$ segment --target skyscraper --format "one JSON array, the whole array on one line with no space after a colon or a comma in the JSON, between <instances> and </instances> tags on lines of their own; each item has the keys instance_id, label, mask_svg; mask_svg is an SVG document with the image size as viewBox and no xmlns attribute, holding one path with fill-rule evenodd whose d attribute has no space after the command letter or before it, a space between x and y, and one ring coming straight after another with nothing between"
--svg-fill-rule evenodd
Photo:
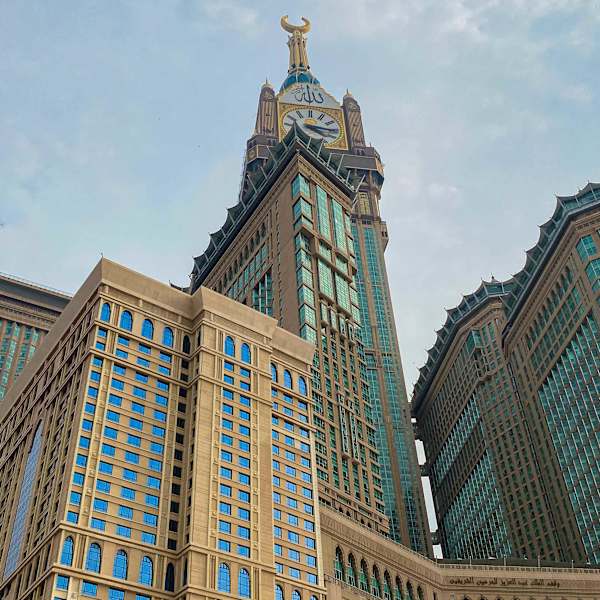
<instances>
[{"instance_id":1,"label":"skyscraper","mask_svg":"<svg viewBox=\"0 0 600 600\"><path fill-rule=\"evenodd\" d=\"M324 593L313 451L309 381L313 346L276 326L276 321L204 288L190 296L102 258L55 325L40 355L35 356L0 408L0 598L46 598L97 597L109 600L167 598L185 588L190 597L204 597L273 598L274 592L316 600Z\"/></svg>"},{"instance_id":2,"label":"skyscraper","mask_svg":"<svg viewBox=\"0 0 600 600\"><path fill-rule=\"evenodd\" d=\"M12 276L0 274L0 402L4 397L7 390L39 347L43 339L70 299L67 294Z\"/></svg>"},{"instance_id":3,"label":"skyscraper","mask_svg":"<svg viewBox=\"0 0 600 600\"><path fill-rule=\"evenodd\" d=\"M229 210L224 226L212 236L206 252L195 259L191 291L203 284L277 318L282 326L317 345L313 368L313 400L316 406L317 458L321 500L353 519L362 522L420 552L431 554L431 545L385 265L384 252L389 237L379 207L384 172L378 152L365 142L360 107L349 92L341 104L322 86L309 67L305 35L311 26L305 18L303 26L290 25L284 16L282 26L289 34L289 69L278 94L267 81L261 88L254 135L247 142L244 176L238 204Z\"/></svg>"},{"instance_id":4,"label":"skyscraper","mask_svg":"<svg viewBox=\"0 0 600 600\"><path fill-rule=\"evenodd\" d=\"M530 556L553 560L582 560L600 563L600 402L600 310L600 184L589 184L573 196L559 197L552 218L542 226L538 243L528 252L525 267L508 282L484 282L474 294L466 296L457 308L450 310L415 388L413 408L427 455L427 467L431 480L445 557Z\"/></svg>"}]
</instances>

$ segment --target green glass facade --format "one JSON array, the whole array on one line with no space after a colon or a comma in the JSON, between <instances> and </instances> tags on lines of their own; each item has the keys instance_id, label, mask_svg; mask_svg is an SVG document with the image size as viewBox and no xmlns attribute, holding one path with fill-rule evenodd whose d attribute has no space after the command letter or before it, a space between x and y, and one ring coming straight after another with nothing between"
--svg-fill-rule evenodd
<instances>
[{"instance_id":1,"label":"green glass facade","mask_svg":"<svg viewBox=\"0 0 600 600\"><path fill-rule=\"evenodd\" d=\"M0 319L0 400L3 399L9 386L12 382L22 371L26 364L33 355L39 344L42 335L41 331L32 326L24 325L14 321L4 319Z\"/></svg>"},{"instance_id":2,"label":"green glass facade","mask_svg":"<svg viewBox=\"0 0 600 600\"><path fill-rule=\"evenodd\" d=\"M544 411L552 441L560 466L571 504L587 555L593 562L600 563L600 474L600 402L600 334L598 325L592 314L588 314L584 321L538 391L538 397Z\"/></svg>"},{"instance_id":3,"label":"green glass facade","mask_svg":"<svg viewBox=\"0 0 600 600\"><path fill-rule=\"evenodd\" d=\"M393 539L402 542L401 519L405 519L412 549L427 554L427 542L424 536L423 516L420 512L417 499L422 496L420 477L416 472L418 466L409 453L414 450L414 439L411 425L405 414L408 407L393 318L392 306L386 279L383 249L374 228L363 224L358 219L352 225L357 271L356 284L362 324L361 339L365 347L369 391L376 429L377 446L380 450L381 475L386 513L390 521L390 534ZM391 431L392 443L390 443L390 429L384 415L384 403L391 420ZM402 496L398 497L394 479L398 475ZM375 358L375 350L380 354L380 363ZM363 241L364 253L361 248L361 236ZM372 301L372 309L368 301L369 296Z\"/></svg>"},{"instance_id":4,"label":"green glass facade","mask_svg":"<svg viewBox=\"0 0 600 600\"><path fill-rule=\"evenodd\" d=\"M439 524L440 529L443 530L450 557L471 557L510 556L512 552L498 491L498 485L493 470L489 453L486 451Z\"/></svg>"}]
</instances>

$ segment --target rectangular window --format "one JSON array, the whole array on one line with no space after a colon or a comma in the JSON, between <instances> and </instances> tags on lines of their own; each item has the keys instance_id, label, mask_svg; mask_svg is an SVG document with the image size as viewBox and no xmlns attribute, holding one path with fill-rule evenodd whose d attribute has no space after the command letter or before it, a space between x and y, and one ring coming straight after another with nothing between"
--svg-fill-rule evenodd
<instances>
[{"instance_id":1,"label":"rectangular window","mask_svg":"<svg viewBox=\"0 0 600 600\"><path fill-rule=\"evenodd\" d=\"M333 278L331 270L321 259L318 259L318 265L319 287L320 291L327 296L332 299L334 299L333 282Z\"/></svg>"},{"instance_id":2,"label":"rectangular window","mask_svg":"<svg viewBox=\"0 0 600 600\"><path fill-rule=\"evenodd\" d=\"M129 507L124 506L120 505L118 513L120 517L128 520L132 520L133 518L133 509Z\"/></svg>"},{"instance_id":3,"label":"rectangular window","mask_svg":"<svg viewBox=\"0 0 600 600\"><path fill-rule=\"evenodd\" d=\"M317 207L318 223L318 229L322 236L329 240L331 239L329 212L326 192L318 186L316 186Z\"/></svg>"},{"instance_id":4,"label":"rectangular window","mask_svg":"<svg viewBox=\"0 0 600 600\"><path fill-rule=\"evenodd\" d=\"M116 534L120 536L130 538L131 536L131 529L132 528L121 525L117 525L116 530Z\"/></svg>"},{"instance_id":5,"label":"rectangular window","mask_svg":"<svg viewBox=\"0 0 600 600\"><path fill-rule=\"evenodd\" d=\"M333 218L334 236L335 245L345 253L347 250L344 217L344 212L342 206L336 200L332 199L331 202Z\"/></svg>"},{"instance_id":6,"label":"rectangular window","mask_svg":"<svg viewBox=\"0 0 600 600\"><path fill-rule=\"evenodd\" d=\"M154 545L156 542L156 536L154 533L146 532L142 532L141 538L141 542Z\"/></svg>"},{"instance_id":7,"label":"rectangular window","mask_svg":"<svg viewBox=\"0 0 600 600\"><path fill-rule=\"evenodd\" d=\"M141 438L138 436L132 434L128 434L127 442L128 444L136 447L140 447L141 445Z\"/></svg>"},{"instance_id":8,"label":"rectangular window","mask_svg":"<svg viewBox=\"0 0 600 600\"><path fill-rule=\"evenodd\" d=\"M82 585L81 592L83 596L96 597L97 595L97 584L92 582L87 581L83 580Z\"/></svg>"}]
</instances>

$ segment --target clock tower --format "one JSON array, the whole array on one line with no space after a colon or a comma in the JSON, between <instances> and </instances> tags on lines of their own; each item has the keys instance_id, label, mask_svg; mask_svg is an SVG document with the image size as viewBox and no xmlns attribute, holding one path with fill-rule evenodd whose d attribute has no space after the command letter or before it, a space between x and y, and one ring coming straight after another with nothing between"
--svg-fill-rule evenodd
<instances>
[{"instance_id":1,"label":"clock tower","mask_svg":"<svg viewBox=\"0 0 600 600\"><path fill-rule=\"evenodd\" d=\"M383 166L377 150L366 143L361 108L349 91L340 102L314 76L308 59L306 35L312 26L305 17L301 25L292 25L284 15L280 24L288 34L289 62L287 75L277 92L267 80L261 87L255 129L247 144L239 207L230 210L230 219L221 232L213 233L210 251L196 261L195 285L216 285L216 289L277 317L281 325L311 340L320 348L315 358L314 389L319 391L321 379L326 389L316 393L315 406L326 403L326 409L314 420L322 429L317 446L322 500L360 521L374 503L387 516L386 532L395 540L421 553L433 554L411 421L384 255L388 240L387 227L380 214L381 189L384 181ZM312 156L315 167L313 183L305 185L299 201L294 207L293 227L304 228L306 234L293 242L318 256L307 281L315 277L325 291L319 303L309 294L308 308L300 307L300 323L294 307L297 300L290 290L304 271L297 271L299 256L284 260L283 238L291 224L280 222L270 238L282 247L274 255L276 262L258 288L244 300L245 282L232 284L241 263L209 269L211 251L217 257L229 230L235 230L240 211L253 205L249 198L267 188L276 194L277 185L269 181L278 175L283 156L293 150L293 143ZM344 372L334 349L327 357L324 347L326 336L340 336L334 328L327 294L330 262L334 278L347 277L359 339L360 368L355 372L364 382L365 409L348 409L333 388L343 389L335 375ZM342 216L337 203L329 207L324 184L314 184L321 174L333 170L336 177L343 173L346 183L351 182L346 214ZM359 444L363 442L360 420L364 418L366 431L377 453L378 464L369 465L364 457L352 450L352 438ZM347 233L348 256L333 256L329 234L338 227L338 249L345 246L343 230ZM267 225L287 213L275 210ZM369 522L382 531L384 524L375 518ZM265 200L256 210L268 211ZM307 302L300 287L300 303ZM322 237L313 236L316 228Z\"/></svg>"}]
</instances>

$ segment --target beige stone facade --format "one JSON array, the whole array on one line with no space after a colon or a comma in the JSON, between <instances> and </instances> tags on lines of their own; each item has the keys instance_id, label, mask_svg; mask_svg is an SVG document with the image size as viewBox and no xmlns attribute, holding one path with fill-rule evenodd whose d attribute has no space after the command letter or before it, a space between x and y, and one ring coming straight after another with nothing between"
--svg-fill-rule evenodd
<instances>
[{"instance_id":1,"label":"beige stone facade","mask_svg":"<svg viewBox=\"0 0 600 600\"><path fill-rule=\"evenodd\" d=\"M0 402L4 397L8 389L41 344L42 340L70 299L69 295L11 276L0 274Z\"/></svg>"},{"instance_id":2,"label":"beige stone facade","mask_svg":"<svg viewBox=\"0 0 600 600\"><path fill-rule=\"evenodd\" d=\"M112 599L253 597L270 599L279 585L287 598L295 592L307 599L324 597L310 405L307 401L311 345L277 327L274 320L204 288L190 296L103 259L85 282L51 332L42 352L35 356L0 408L0 598L98 598Z\"/></svg>"},{"instance_id":3,"label":"beige stone facade","mask_svg":"<svg viewBox=\"0 0 600 600\"><path fill-rule=\"evenodd\" d=\"M535 561L523 562L517 566L505 566L502 560L480 561L488 564L453 563L446 561L433 561L368 530L327 509L321 509L321 519L325 581L328 600L373 600L378 597L393 600L598 600L600 596L600 569L574 568L536 565ZM361 580L361 569L366 575Z\"/></svg>"}]
</instances>

